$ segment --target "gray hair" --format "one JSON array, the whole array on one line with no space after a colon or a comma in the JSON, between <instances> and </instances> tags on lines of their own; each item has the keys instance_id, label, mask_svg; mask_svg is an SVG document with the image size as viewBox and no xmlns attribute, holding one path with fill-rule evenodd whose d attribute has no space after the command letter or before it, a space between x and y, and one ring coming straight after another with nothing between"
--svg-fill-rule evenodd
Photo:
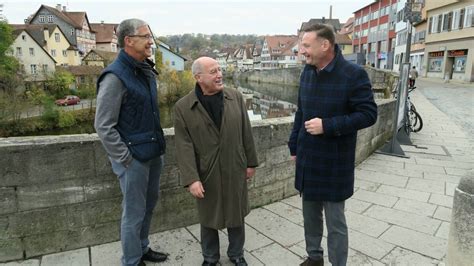
<instances>
[{"instance_id":1,"label":"gray hair","mask_svg":"<svg viewBox=\"0 0 474 266\"><path fill-rule=\"evenodd\" d=\"M121 22L118 27L116 33L118 41L118 44L120 48L124 48L125 46L124 40L126 36L134 35L137 34L138 28L148 25L145 21L139 19L131 18L133 19L128 19Z\"/></svg>"},{"instance_id":2,"label":"gray hair","mask_svg":"<svg viewBox=\"0 0 474 266\"><path fill-rule=\"evenodd\" d=\"M193 62L192 67L191 66L193 76L202 72L202 65L199 59L198 59Z\"/></svg>"}]
</instances>

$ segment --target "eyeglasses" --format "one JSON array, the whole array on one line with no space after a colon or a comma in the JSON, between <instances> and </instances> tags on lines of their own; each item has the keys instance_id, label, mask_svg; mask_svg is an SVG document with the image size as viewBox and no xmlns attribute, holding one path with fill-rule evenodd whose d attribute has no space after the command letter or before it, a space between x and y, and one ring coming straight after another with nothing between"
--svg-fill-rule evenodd
<instances>
[{"instance_id":1,"label":"eyeglasses","mask_svg":"<svg viewBox=\"0 0 474 266\"><path fill-rule=\"evenodd\" d=\"M149 40L152 40L153 38L153 36L149 34L144 34L146 35L128 35L128 37L134 37L145 38Z\"/></svg>"}]
</instances>

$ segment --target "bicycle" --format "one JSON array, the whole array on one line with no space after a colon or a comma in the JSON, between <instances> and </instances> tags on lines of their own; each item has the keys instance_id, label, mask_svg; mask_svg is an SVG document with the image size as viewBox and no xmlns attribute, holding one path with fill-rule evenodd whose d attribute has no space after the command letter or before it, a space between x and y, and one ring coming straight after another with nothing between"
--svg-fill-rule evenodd
<instances>
[{"instance_id":1,"label":"bicycle","mask_svg":"<svg viewBox=\"0 0 474 266\"><path fill-rule=\"evenodd\" d=\"M411 102L410 97L410 92L412 92L415 88L416 90L416 86L409 86L408 91L408 93L406 101L406 105L405 107L407 111L405 113L405 120L404 129L408 136L411 132L420 132L423 127L423 121L420 114L417 111L415 105ZM393 98L397 99L397 90L398 84L396 83L395 82L392 90L392 94Z\"/></svg>"},{"instance_id":2,"label":"bicycle","mask_svg":"<svg viewBox=\"0 0 474 266\"><path fill-rule=\"evenodd\" d=\"M417 111L414 104L411 102L410 97L410 93L416 88L415 86L411 86L408 90L408 94L406 102L406 107L407 111L405 113L405 131L408 135L411 132L420 132L423 127L423 121L420 114Z\"/></svg>"}]
</instances>

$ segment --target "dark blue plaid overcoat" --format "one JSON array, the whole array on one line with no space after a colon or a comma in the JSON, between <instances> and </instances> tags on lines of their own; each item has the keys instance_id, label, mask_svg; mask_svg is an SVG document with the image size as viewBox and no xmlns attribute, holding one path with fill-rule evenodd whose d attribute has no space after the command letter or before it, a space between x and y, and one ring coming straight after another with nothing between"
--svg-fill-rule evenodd
<instances>
[{"instance_id":1,"label":"dark blue plaid overcoat","mask_svg":"<svg viewBox=\"0 0 474 266\"><path fill-rule=\"evenodd\" d=\"M303 196L304 200L317 201L340 201L345 200L353 195L354 185L354 171L357 130L371 126L377 121L377 107L374 101L371 83L365 70L360 66L349 62L344 59L337 45L335 46L336 55L333 61L317 74L315 66L306 65L301 75L298 102L298 109L295 115L294 123L288 144L291 155L296 155L296 166L295 187ZM320 135L312 135L306 132L304 122L316 117L322 119L324 133Z\"/></svg>"}]
</instances>

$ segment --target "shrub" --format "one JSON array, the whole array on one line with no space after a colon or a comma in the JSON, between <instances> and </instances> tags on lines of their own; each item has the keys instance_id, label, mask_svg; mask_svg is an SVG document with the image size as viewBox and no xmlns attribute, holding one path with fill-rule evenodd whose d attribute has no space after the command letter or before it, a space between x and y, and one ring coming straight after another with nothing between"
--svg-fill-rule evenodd
<instances>
[{"instance_id":1,"label":"shrub","mask_svg":"<svg viewBox=\"0 0 474 266\"><path fill-rule=\"evenodd\" d=\"M76 119L74 113L72 112L65 111L61 110L59 113L58 122L58 126L61 128L65 128L70 127L76 124Z\"/></svg>"}]
</instances>

